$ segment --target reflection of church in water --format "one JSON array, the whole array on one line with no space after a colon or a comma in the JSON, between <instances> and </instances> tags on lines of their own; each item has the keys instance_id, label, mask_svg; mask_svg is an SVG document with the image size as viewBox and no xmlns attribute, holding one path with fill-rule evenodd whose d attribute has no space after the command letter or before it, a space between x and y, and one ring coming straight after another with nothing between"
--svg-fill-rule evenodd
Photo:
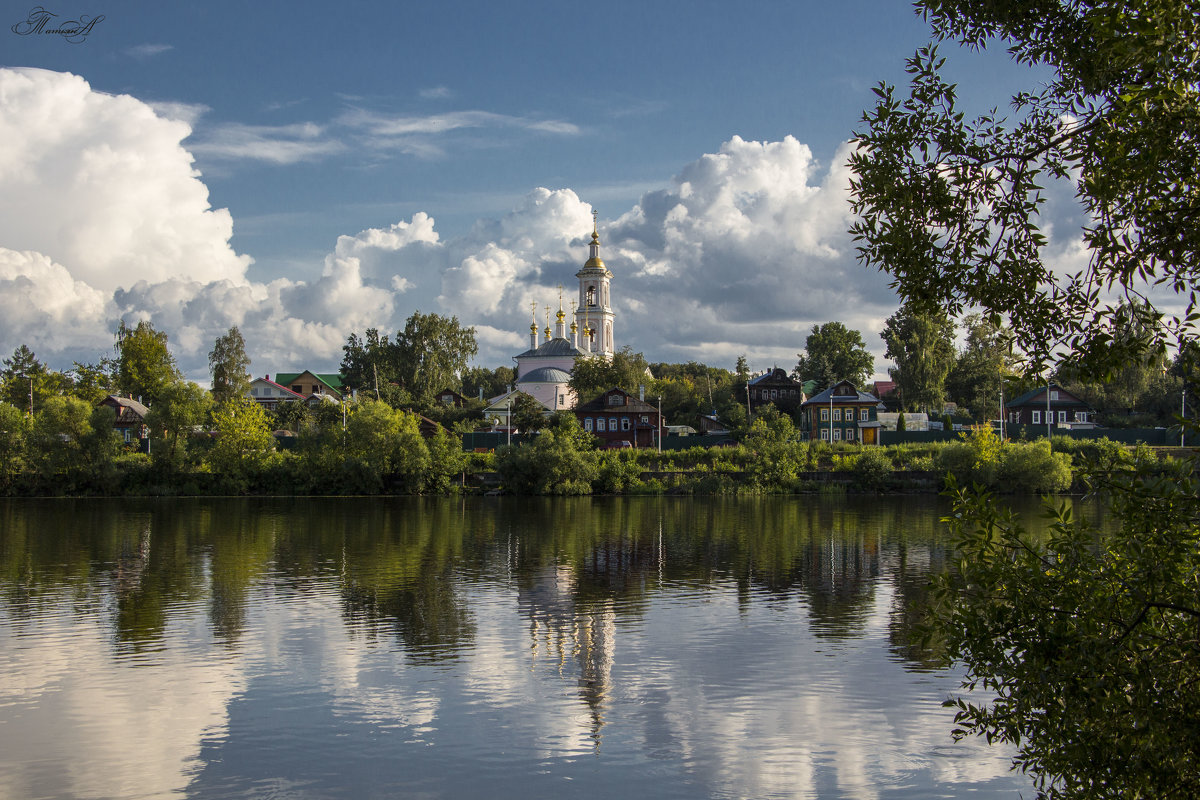
<instances>
[{"instance_id":1,"label":"reflection of church in water","mask_svg":"<svg viewBox=\"0 0 1200 800\"><path fill-rule=\"evenodd\" d=\"M595 748L599 749L604 721L604 706L611 687L615 648L616 605L611 597L580 604L577 595L577 573L571 566L551 564L540 569L528 584L522 585L518 597L519 609L529 618L534 661L552 665L562 677L576 672L580 698L588 706L591 719L591 734Z\"/></svg>"}]
</instances>

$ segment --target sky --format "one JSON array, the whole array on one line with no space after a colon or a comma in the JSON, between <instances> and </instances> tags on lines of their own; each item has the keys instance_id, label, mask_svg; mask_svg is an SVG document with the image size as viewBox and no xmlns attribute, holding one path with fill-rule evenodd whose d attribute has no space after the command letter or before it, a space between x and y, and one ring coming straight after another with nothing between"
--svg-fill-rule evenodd
<instances>
[{"instance_id":1,"label":"sky","mask_svg":"<svg viewBox=\"0 0 1200 800\"><path fill-rule=\"evenodd\" d=\"M655 361L699 361L728 368L743 354L753 369L792 368L812 326L837 320L861 332L883 378L889 365L879 333L899 303L885 276L858 263L848 234L848 143L880 80L905 85L904 61L929 40L928 27L905 2L611 2L593 5L556 2L393 4L288 2L178 4L135 0L0 0L0 355L24 344L58 370L111 354L117 322L148 320L165 333L185 375L206 384L213 340L236 324L245 338L253 375L337 369L347 335L372 327L395 332L414 311L452 315L477 330L479 366L506 366L527 346L531 302L543 326L546 306L570 305L597 213L602 256L611 272L616 340ZM968 110L985 111L1037 82L1002 52L973 53L943 44ZM59 33L69 21L92 22L73 38Z\"/></svg>"}]
</instances>

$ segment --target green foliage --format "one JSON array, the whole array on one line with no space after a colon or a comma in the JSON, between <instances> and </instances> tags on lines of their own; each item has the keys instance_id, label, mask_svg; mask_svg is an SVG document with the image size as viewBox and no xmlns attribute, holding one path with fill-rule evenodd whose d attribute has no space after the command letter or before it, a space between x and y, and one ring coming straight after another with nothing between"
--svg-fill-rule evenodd
<instances>
[{"instance_id":1,"label":"green foliage","mask_svg":"<svg viewBox=\"0 0 1200 800\"><path fill-rule=\"evenodd\" d=\"M1007 492L1039 494L1051 494L1066 491L1072 483L1071 457L1066 454L1052 452L1050 442L1043 439L1027 444L1005 446L997 473L997 481Z\"/></svg>"},{"instance_id":2,"label":"green foliage","mask_svg":"<svg viewBox=\"0 0 1200 800\"><path fill-rule=\"evenodd\" d=\"M478 399L481 389L484 402L506 393L515 382L516 378L514 368L502 366L493 370L482 367L472 367L463 371L461 378L461 394L468 399Z\"/></svg>"},{"instance_id":3,"label":"green foliage","mask_svg":"<svg viewBox=\"0 0 1200 800\"><path fill-rule=\"evenodd\" d=\"M1001 42L1020 63L1044 67L1030 78L1038 87L1014 97L1009 120L992 111L972 119L958 108L956 87L943 77L944 60L933 45L922 49L907 63L912 87L904 99L891 86L880 85L851 162L855 232L863 261L892 273L904 299L941 308L956 316L969 305L1008 317L1022 349L1043 363L1060 343L1083 357L1094 375L1128 363L1132 354L1113 339L1108 325L1116 308L1101 293L1113 285L1129 289L1157 282L1185 294L1195 285L1198 265L1194 176L1200 172L1200 64L1195 57L1195 43L1200 37L1200 16L1193 1L1147 0L1041 4L1033 11L1028 3L919 0L917 7L932 23L936 38L982 47ZM1048 181L1073 183L1089 262L1083 274L1060 277L1045 259L1041 212Z\"/></svg>"},{"instance_id":4,"label":"green foliage","mask_svg":"<svg viewBox=\"0 0 1200 800\"><path fill-rule=\"evenodd\" d=\"M245 342L237 326L230 328L226 334L217 338L209 355L209 365L212 377L212 392L215 403L222 404L232 399L246 397L250 391L251 378L248 371L251 362L245 351Z\"/></svg>"},{"instance_id":5,"label":"green foliage","mask_svg":"<svg viewBox=\"0 0 1200 800\"><path fill-rule=\"evenodd\" d=\"M211 408L212 400L207 392L193 382L177 381L164 388L156 404L150 408L145 421L152 435L151 455L156 466L174 470L180 468L186 456L188 442L195 428L203 424Z\"/></svg>"},{"instance_id":6,"label":"green foliage","mask_svg":"<svg viewBox=\"0 0 1200 800\"><path fill-rule=\"evenodd\" d=\"M168 349L168 338L165 332L156 331L149 322L143 321L131 328L122 321L117 332L116 382L118 389L127 396L138 398L148 406L153 405L167 386L180 380L180 374L173 356Z\"/></svg>"},{"instance_id":7,"label":"green foliage","mask_svg":"<svg viewBox=\"0 0 1200 800\"><path fill-rule=\"evenodd\" d=\"M274 409L272 423L277 430L288 430L299 434L304 427L312 421L312 415L307 403L301 399L279 403Z\"/></svg>"},{"instance_id":8,"label":"green foliage","mask_svg":"<svg viewBox=\"0 0 1200 800\"><path fill-rule=\"evenodd\" d=\"M535 437L532 443L502 447L496 454L496 469L505 488L513 493L531 495L588 495L597 476L597 460L595 452L590 450L592 437L582 430L573 415L559 415L557 423L547 428Z\"/></svg>"},{"instance_id":9,"label":"green foliage","mask_svg":"<svg viewBox=\"0 0 1200 800\"><path fill-rule=\"evenodd\" d=\"M799 361L792 374L800 381L815 380L819 387L827 388L839 380L849 380L857 386L865 386L874 371L874 362L859 331L847 329L842 322L830 322L823 325L815 325L807 338L804 353L798 355Z\"/></svg>"},{"instance_id":10,"label":"green foliage","mask_svg":"<svg viewBox=\"0 0 1200 800\"><path fill-rule=\"evenodd\" d=\"M577 360L571 374L569 385L574 392L580 403L588 402L612 388L620 388L634 396L638 396L640 386L646 385L650 379L647 373L649 366L642 353L635 353L628 345L613 354L610 360L597 356Z\"/></svg>"},{"instance_id":11,"label":"green foliage","mask_svg":"<svg viewBox=\"0 0 1200 800\"><path fill-rule=\"evenodd\" d=\"M266 414L258 403L245 399L235 399L215 408L211 414L215 440L205 457L211 471L226 489L235 493L245 492L252 480L263 473L273 460L275 445Z\"/></svg>"},{"instance_id":12,"label":"green foliage","mask_svg":"<svg viewBox=\"0 0 1200 800\"><path fill-rule=\"evenodd\" d=\"M513 396L510 414L510 424L516 428L520 433L535 433L543 429L547 425L546 409L533 397L522 392L518 392Z\"/></svg>"},{"instance_id":13,"label":"green foliage","mask_svg":"<svg viewBox=\"0 0 1200 800\"><path fill-rule=\"evenodd\" d=\"M852 470L854 477L854 487L862 491L878 491L886 488L890 481L894 468L892 459L883 448L871 446L863 446L853 465Z\"/></svg>"},{"instance_id":14,"label":"green foliage","mask_svg":"<svg viewBox=\"0 0 1200 800\"><path fill-rule=\"evenodd\" d=\"M909 306L904 306L888 319L881 335L887 346L886 355L896 363L896 367L888 370L896 384L905 408L936 412L942 408L945 398L945 381L954 360L953 338L954 326L951 320L942 313L917 311Z\"/></svg>"},{"instance_id":15,"label":"green foliage","mask_svg":"<svg viewBox=\"0 0 1200 800\"><path fill-rule=\"evenodd\" d=\"M1122 521L1119 531L1103 537L1071 515L1069 505L1050 510L1052 523L1048 537L1033 536L989 497L955 489L950 523L959 557L954 572L938 580L936 630L949 656L966 666L965 688L982 690L989 699L956 699L957 736L978 735L1016 747L1015 766L1032 775L1042 798L1130 798L1193 797L1200 793L1200 740L1194 727L1200 702L1200 639L1196 638L1200 591L1200 485L1191 462L1176 462L1168 475L1156 475L1159 467L1106 481L1112 516Z\"/></svg>"},{"instance_id":16,"label":"green foliage","mask_svg":"<svg viewBox=\"0 0 1200 800\"><path fill-rule=\"evenodd\" d=\"M70 384L70 393L94 406L116 391L116 384L114 375L115 363L110 359L102 358L98 364L89 364L76 361L66 377Z\"/></svg>"},{"instance_id":17,"label":"green foliage","mask_svg":"<svg viewBox=\"0 0 1200 800\"><path fill-rule=\"evenodd\" d=\"M597 474L592 485L592 492L602 494L621 494L636 489L640 484L641 469L635 452L631 450L597 452Z\"/></svg>"},{"instance_id":18,"label":"green foliage","mask_svg":"<svg viewBox=\"0 0 1200 800\"><path fill-rule=\"evenodd\" d=\"M958 353L946 379L946 391L949 398L978 421L996 419L1000 413L1000 380L1012 369L1011 332L979 314L969 314L961 322L966 335L963 349Z\"/></svg>"},{"instance_id":19,"label":"green foliage","mask_svg":"<svg viewBox=\"0 0 1200 800\"><path fill-rule=\"evenodd\" d=\"M467 369L468 362L478 351L474 328L463 328L455 317L448 317L416 311L406 320L405 327L391 340L376 329L368 329L362 339L352 332L343 348L344 357L340 369L346 387L371 393L394 407L411 403L420 409L430 408L437 392L460 386L459 375Z\"/></svg>"},{"instance_id":20,"label":"green foliage","mask_svg":"<svg viewBox=\"0 0 1200 800\"><path fill-rule=\"evenodd\" d=\"M0 373L0 401L8 403L28 413L32 403L33 411L39 410L49 397L63 393L69 385L69 381L40 362L27 346L22 345L15 349L11 357L3 361L4 368Z\"/></svg>"},{"instance_id":21,"label":"green foliage","mask_svg":"<svg viewBox=\"0 0 1200 800\"><path fill-rule=\"evenodd\" d=\"M5 488L11 487L16 478L26 467L26 444L28 420L21 410L6 402L0 402L0 487Z\"/></svg>"}]
</instances>

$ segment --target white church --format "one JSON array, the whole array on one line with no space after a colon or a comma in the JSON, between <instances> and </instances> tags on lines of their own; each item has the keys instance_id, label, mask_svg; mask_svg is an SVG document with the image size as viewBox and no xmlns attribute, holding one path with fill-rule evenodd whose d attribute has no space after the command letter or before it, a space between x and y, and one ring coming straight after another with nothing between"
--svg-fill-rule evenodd
<instances>
[{"instance_id":1,"label":"white church","mask_svg":"<svg viewBox=\"0 0 1200 800\"><path fill-rule=\"evenodd\" d=\"M599 236L594 222L589 258L576 276L579 282L578 300L571 300L572 314L568 340L561 294L553 332L550 325L548 305L542 341L540 345L535 303L530 328L529 349L514 357L516 364L516 380L514 390L531 395L550 411L569 410L575 405L576 397L568 384L577 359L595 356L611 358L614 352L614 314L611 303L610 284L613 276L599 256ZM492 399L487 412L489 417L507 403L511 393Z\"/></svg>"}]
</instances>

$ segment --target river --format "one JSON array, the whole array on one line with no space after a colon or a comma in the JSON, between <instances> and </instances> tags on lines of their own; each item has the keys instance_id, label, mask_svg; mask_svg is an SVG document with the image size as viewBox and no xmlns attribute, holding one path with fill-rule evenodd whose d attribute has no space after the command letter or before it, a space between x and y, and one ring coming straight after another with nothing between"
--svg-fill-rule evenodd
<instances>
[{"instance_id":1,"label":"river","mask_svg":"<svg viewBox=\"0 0 1200 800\"><path fill-rule=\"evenodd\" d=\"M0 797L9 798L791 798L1014 798L1033 794L1028 781L1009 772L1009 752L977 741L952 742L952 714L941 702L957 691L958 677L932 662L911 638L925 601L927 576L944 562L947 544L935 498L798 497L794 498L619 498L0 500Z\"/></svg>"}]
</instances>

